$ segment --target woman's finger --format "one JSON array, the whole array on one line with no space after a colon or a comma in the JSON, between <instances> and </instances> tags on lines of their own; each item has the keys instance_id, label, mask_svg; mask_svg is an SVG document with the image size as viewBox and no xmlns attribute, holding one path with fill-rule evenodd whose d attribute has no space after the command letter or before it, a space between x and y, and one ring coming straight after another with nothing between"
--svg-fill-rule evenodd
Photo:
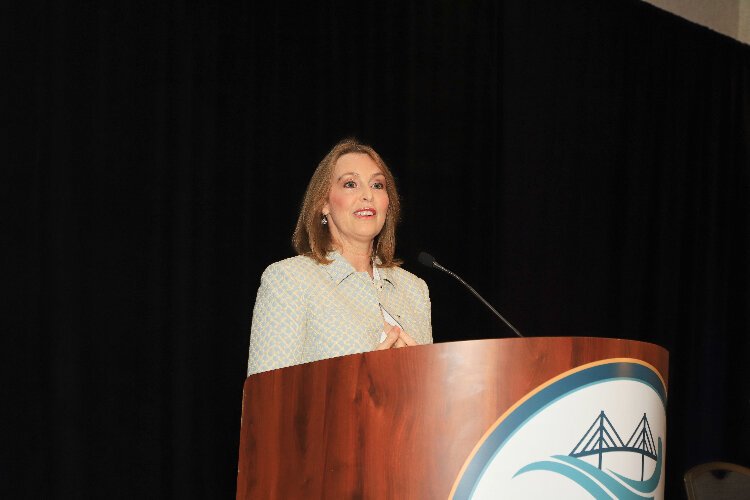
<instances>
[{"instance_id":1,"label":"woman's finger","mask_svg":"<svg viewBox=\"0 0 750 500\"><path fill-rule=\"evenodd\" d=\"M392 327L388 330L386 339L381 342L376 348L376 350L383 350L390 349L399 340L401 331L398 327Z\"/></svg>"},{"instance_id":2,"label":"woman's finger","mask_svg":"<svg viewBox=\"0 0 750 500\"><path fill-rule=\"evenodd\" d=\"M401 330L399 338L400 342L401 341L407 346L413 346L417 345L417 343L409 334L402 330Z\"/></svg>"}]
</instances>

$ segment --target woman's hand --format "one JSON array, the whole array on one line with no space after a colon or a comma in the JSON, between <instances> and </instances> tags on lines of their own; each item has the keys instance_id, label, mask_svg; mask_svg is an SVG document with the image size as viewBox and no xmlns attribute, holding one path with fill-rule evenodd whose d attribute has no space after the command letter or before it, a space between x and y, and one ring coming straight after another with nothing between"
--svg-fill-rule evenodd
<instances>
[{"instance_id":1,"label":"woman's hand","mask_svg":"<svg viewBox=\"0 0 750 500\"><path fill-rule=\"evenodd\" d=\"M383 350L391 348L397 348L417 345L416 341L399 327L395 326L385 325L388 326L386 339L377 346L376 350Z\"/></svg>"},{"instance_id":2,"label":"woman's hand","mask_svg":"<svg viewBox=\"0 0 750 500\"><path fill-rule=\"evenodd\" d=\"M399 348L400 347L413 346L417 345L416 341L408 334L402 330L398 327L393 327L400 332L398 338L394 344L393 347Z\"/></svg>"}]
</instances>

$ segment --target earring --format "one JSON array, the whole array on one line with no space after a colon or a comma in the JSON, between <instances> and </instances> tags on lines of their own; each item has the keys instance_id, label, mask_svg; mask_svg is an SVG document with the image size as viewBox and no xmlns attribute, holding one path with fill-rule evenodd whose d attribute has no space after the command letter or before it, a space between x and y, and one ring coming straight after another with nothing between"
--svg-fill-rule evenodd
<instances>
[{"instance_id":1,"label":"earring","mask_svg":"<svg viewBox=\"0 0 750 500\"><path fill-rule=\"evenodd\" d=\"M321 220L321 224L323 225L328 225L327 214L323 214Z\"/></svg>"}]
</instances>

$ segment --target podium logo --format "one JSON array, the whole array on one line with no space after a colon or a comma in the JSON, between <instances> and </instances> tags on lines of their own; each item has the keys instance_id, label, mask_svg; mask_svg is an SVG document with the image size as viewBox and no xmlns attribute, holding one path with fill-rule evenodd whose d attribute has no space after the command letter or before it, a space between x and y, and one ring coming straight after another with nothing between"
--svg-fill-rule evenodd
<instances>
[{"instance_id":1,"label":"podium logo","mask_svg":"<svg viewBox=\"0 0 750 500\"><path fill-rule=\"evenodd\" d=\"M538 498L616 498L629 500L663 498L664 440L666 433L666 392L663 381L653 367L637 360L613 359L586 365L561 375L538 388L505 413L484 435L464 465L454 485L452 499L510 498L531 499Z\"/></svg>"},{"instance_id":2,"label":"podium logo","mask_svg":"<svg viewBox=\"0 0 750 500\"><path fill-rule=\"evenodd\" d=\"M628 441L624 443L603 410L600 415L569 455L553 455L551 460L537 461L523 467L514 476L534 471L545 471L560 475L574 482L595 498L610 498L612 494L617 499L634 499L653 498L653 496L642 496L640 494L653 495L659 484L663 460L662 443L660 437L656 445L645 414ZM602 469L605 454L624 452L634 454L641 467L640 480L633 479L611 470ZM655 462L650 477L644 480L647 457ZM593 465L584 459L588 457L598 457L598 466ZM627 486L631 487L634 491L629 490Z\"/></svg>"}]
</instances>

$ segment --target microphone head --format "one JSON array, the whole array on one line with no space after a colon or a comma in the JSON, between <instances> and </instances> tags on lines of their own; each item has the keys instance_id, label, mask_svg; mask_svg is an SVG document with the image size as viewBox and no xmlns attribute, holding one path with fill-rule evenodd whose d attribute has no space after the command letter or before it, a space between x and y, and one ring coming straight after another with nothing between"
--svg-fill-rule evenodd
<instances>
[{"instance_id":1,"label":"microphone head","mask_svg":"<svg viewBox=\"0 0 750 500\"><path fill-rule=\"evenodd\" d=\"M429 254L425 252L420 252L418 256L418 261L425 266L430 267L434 267L434 266L436 262L434 257Z\"/></svg>"}]
</instances>

